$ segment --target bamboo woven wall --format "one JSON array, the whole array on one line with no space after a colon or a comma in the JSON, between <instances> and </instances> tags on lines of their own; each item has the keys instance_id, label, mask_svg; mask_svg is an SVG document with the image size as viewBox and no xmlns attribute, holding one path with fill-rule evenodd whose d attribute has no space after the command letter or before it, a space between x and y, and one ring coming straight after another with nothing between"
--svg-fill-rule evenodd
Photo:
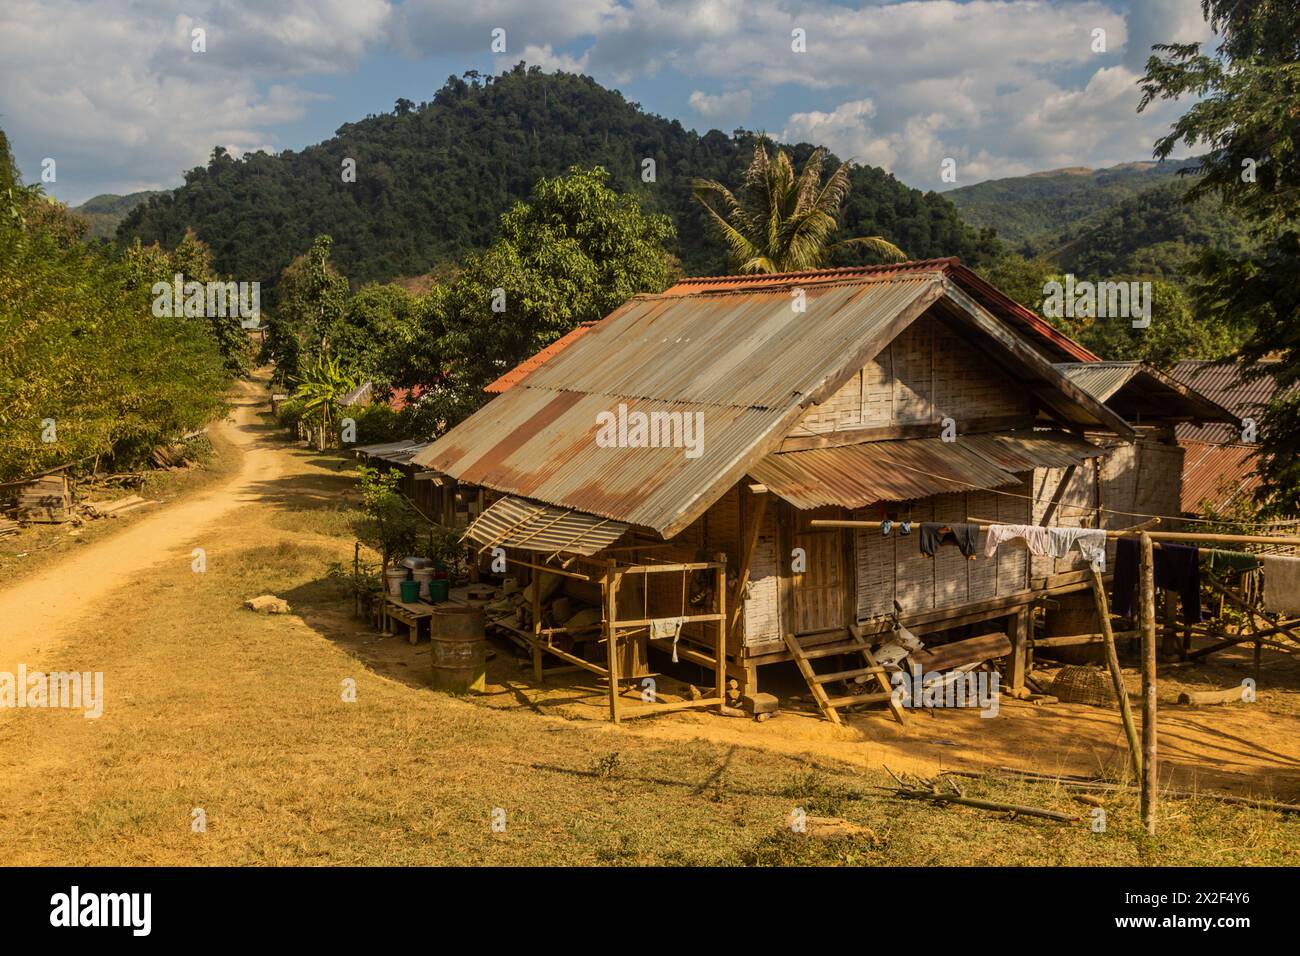
<instances>
[{"instance_id":1,"label":"bamboo woven wall","mask_svg":"<svg viewBox=\"0 0 1300 956\"><path fill-rule=\"evenodd\" d=\"M917 320L824 403L810 410L790 434L803 436L881 426L940 422L945 417L964 420L1029 414L1029 397L1023 389L1007 387L1006 375L987 358L955 335L938 320L927 315Z\"/></svg>"}]
</instances>

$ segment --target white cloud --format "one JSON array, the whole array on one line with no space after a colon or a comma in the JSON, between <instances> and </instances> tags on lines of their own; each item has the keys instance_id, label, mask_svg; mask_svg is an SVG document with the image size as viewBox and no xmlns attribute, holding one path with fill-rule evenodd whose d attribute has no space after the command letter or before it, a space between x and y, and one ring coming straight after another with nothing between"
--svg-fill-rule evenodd
<instances>
[{"instance_id":1,"label":"white cloud","mask_svg":"<svg viewBox=\"0 0 1300 956\"><path fill-rule=\"evenodd\" d=\"M699 90L691 92L688 102L692 109L701 116L712 121L723 121L724 124L743 121L749 114L752 108L752 93L748 90L741 90L711 95Z\"/></svg>"}]
</instances>

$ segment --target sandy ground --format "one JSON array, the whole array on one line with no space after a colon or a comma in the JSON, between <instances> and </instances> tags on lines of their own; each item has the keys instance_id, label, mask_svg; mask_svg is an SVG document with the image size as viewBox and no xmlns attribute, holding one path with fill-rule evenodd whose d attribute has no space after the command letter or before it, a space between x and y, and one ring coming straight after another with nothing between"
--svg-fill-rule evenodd
<instances>
[{"instance_id":1,"label":"sandy ground","mask_svg":"<svg viewBox=\"0 0 1300 956\"><path fill-rule=\"evenodd\" d=\"M1116 714L1106 709L1069 704L1037 705L1004 699L998 717L985 720L972 710L914 713L905 728L872 711L855 715L839 729L790 703L780 716L764 723L697 712L630 721L617 728L604 724L606 702L602 691L581 675L557 675L536 687L529 664L518 659L513 646L499 642L489 668L489 692L479 701L486 706L533 710L541 721L579 721L607 732L663 742L696 740L767 749L778 753L928 774L946 768L1014 767L1090 775L1124 766L1124 737ZM257 509L242 506L275 500L277 485L307 485L299 463L256 427L258 410L265 407L265 390L245 382L231 418L215 426L244 457L236 478L164 508L117 534L93 544L0 593L0 670L14 670L20 660L33 669L57 648L75 652L75 643L94 633L87 623L112 612L126 589L165 561L189 565L192 547L202 546L204 532L219 523L269 546L294 535L258 525ZM1193 709L1174 703L1182 686L1227 686L1239 680L1232 662L1212 669L1162 668L1160 729L1162 779L1178 786L1267 794L1300 801L1300 672L1287 661L1270 661L1260 688L1260 704ZM382 638L337 606L294 605L304 624L322 639L344 646L377 674L428 689L430 660L428 642L412 646L403 638ZM659 689L669 700L684 687L665 678ZM1136 675L1130 672L1130 691L1136 691Z\"/></svg>"},{"instance_id":2,"label":"sandy ground","mask_svg":"<svg viewBox=\"0 0 1300 956\"><path fill-rule=\"evenodd\" d=\"M265 390L254 383L241 382L231 417L212 426L243 454L242 466L236 478L198 496L174 503L131 525L121 533L88 546L51 567L0 592L0 670L12 672L20 661L33 667L42 651L66 640L80 623L112 610L112 595L154 566L165 561L190 562L193 547L198 546L204 529L229 516L255 495L258 484L279 475L285 459L272 448L260 444L253 428L258 409L265 404Z\"/></svg>"}]
</instances>

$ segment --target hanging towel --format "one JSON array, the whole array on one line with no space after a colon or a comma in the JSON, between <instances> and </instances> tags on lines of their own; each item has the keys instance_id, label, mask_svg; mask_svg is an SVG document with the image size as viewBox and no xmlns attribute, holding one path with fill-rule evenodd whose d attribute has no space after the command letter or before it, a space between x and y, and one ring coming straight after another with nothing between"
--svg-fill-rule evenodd
<instances>
[{"instance_id":1,"label":"hanging towel","mask_svg":"<svg viewBox=\"0 0 1300 956\"><path fill-rule=\"evenodd\" d=\"M1103 529L1069 527L1053 527L1049 530L1049 551L1053 557L1062 558L1068 555L1072 547L1077 545L1079 550L1095 571L1104 572L1106 568L1106 535Z\"/></svg>"},{"instance_id":2,"label":"hanging towel","mask_svg":"<svg viewBox=\"0 0 1300 956\"><path fill-rule=\"evenodd\" d=\"M986 557L993 557L999 545L1004 542L1017 539L1022 540L1029 552L1035 555L1045 556L1049 555L1049 536L1047 528L1035 525L1011 525L995 524L990 525L986 534L985 553Z\"/></svg>"},{"instance_id":3,"label":"hanging towel","mask_svg":"<svg viewBox=\"0 0 1300 956\"><path fill-rule=\"evenodd\" d=\"M1261 555L1264 574L1264 605L1267 610L1289 616L1300 614L1300 558L1276 555Z\"/></svg>"},{"instance_id":4,"label":"hanging towel","mask_svg":"<svg viewBox=\"0 0 1300 956\"><path fill-rule=\"evenodd\" d=\"M652 619L650 623L650 639L671 639L673 643L672 654L673 663L678 663L677 645L680 635L681 628L685 622L683 617L671 617L667 618Z\"/></svg>"},{"instance_id":5,"label":"hanging towel","mask_svg":"<svg viewBox=\"0 0 1300 956\"><path fill-rule=\"evenodd\" d=\"M976 555L978 544L979 526L974 524L937 522L922 522L920 529L920 550L924 554L932 558L939 546L946 543L954 543L965 557L972 558Z\"/></svg>"}]
</instances>

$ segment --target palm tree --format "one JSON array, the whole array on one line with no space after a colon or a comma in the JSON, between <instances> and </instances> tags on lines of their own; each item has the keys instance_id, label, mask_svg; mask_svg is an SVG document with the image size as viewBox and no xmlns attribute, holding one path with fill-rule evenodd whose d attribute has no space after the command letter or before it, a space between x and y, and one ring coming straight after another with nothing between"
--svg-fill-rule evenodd
<instances>
[{"instance_id":1,"label":"palm tree","mask_svg":"<svg viewBox=\"0 0 1300 956\"><path fill-rule=\"evenodd\" d=\"M763 143L759 143L741 184L739 200L729 189L714 180L693 180L694 196L707 210L728 246L734 265L740 273L777 273L816 269L824 264L831 250L855 245L868 248L894 262L907 259L902 250L881 237L860 237L832 243L828 241L838 227L839 208L850 187L849 162L845 162L822 184L822 171L827 150L818 147L808 159L796 180L789 154L779 149L771 160ZM722 213L710 202L711 198L720 201Z\"/></svg>"}]
</instances>

